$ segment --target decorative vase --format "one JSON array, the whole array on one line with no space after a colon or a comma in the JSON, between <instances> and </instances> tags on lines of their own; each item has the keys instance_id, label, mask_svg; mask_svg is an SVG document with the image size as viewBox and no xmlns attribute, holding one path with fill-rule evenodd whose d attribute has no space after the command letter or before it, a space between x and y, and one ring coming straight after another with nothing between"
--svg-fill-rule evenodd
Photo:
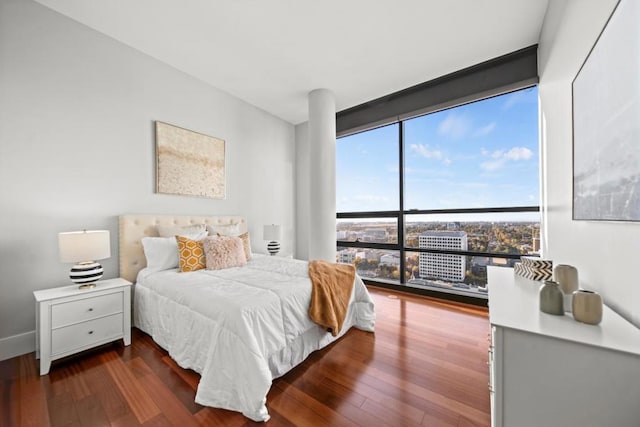
<instances>
[{"instance_id":1,"label":"decorative vase","mask_svg":"<svg viewBox=\"0 0 640 427\"><path fill-rule=\"evenodd\" d=\"M543 285L540 287L539 296L540 311L550 314L557 315L564 315L564 304L563 306L564 295L557 282L550 280L545 280Z\"/></svg>"},{"instance_id":2,"label":"decorative vase","mask_svg":"<svg viewBox=\"0 0 640 427\"><path fill-rule=\"evenodd\" d=\"M602 297L597 292L580 289L573 293L572 304L572 312L575 320L587 324L596 325L600 323L602 319L603 309L603 304Z\"/></svg>"},{"instance_id":3,"label":"decorative vase","mask_svg":"<svg viewBox=\"0 0 640 427\"><path fill-rule=\"evenodd\" d=\"M578 276L578 272L576 268L570 265L559 264L555 266L553 271L554 279L559 285L564 294L564 311L572 311L572 298L573 294L579 287Z\"/></svg>"}]
</instances>

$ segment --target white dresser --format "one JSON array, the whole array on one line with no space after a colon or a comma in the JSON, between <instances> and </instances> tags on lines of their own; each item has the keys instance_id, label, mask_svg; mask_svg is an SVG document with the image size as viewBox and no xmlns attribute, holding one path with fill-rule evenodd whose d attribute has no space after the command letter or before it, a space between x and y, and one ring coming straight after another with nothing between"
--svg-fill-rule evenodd
<instances>
[{"instance_id":1,"label":"white dresser","mask_svg":"<svg viewBox=\"0 0 640 427\"><path fill-rule=\"evenodd\" d=\"M596 326L579 323L568 313L561 317L539 312L538 292L541 283L515 277L512 268L488 267L489 299L489 313L492 335L489 353L492 426L521 427L555 427L590 427L640 427L640 330L605 306L602 322Z\"/></svg>"},{"instance_id":2,"label":"white dresser","mask_svg":"<svg viewBox=\"0 0 640 427\"><path fill-rule=\"evenodd\" d=\"M49 372L51 361L100 345L123 338L125 346L131 343L131 282L121 278L98 281L93 289L79 289L77 285L34 291L36 302L36 357L40 359L40 374L45 375Z\"/></svg>"}]
</instances>

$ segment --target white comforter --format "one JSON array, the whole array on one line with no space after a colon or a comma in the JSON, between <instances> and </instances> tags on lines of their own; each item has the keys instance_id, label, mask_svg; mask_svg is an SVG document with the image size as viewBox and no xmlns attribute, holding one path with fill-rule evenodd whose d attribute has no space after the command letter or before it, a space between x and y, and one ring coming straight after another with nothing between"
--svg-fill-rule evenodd
<instances>
[{"instance_id":1,"label":"white comforter","mask_svg":"<svg viewBox=\"0 0 640 427\"><path fill-rule=\"evenodd\" d=\"M192 369L202 374L195 400L199 404L239 411L254 421L267 421L269 417L265 403L273 379L282 375L305 359L310 353L329 344L344 334L352 326L373 332L375 317L373 302L360 278L356 277L346 321L338 337L334 337L309 319L308 314L311 292L307 262L256 254L245 267L213 271L205 270L189 273L180 273L175 269L152 273L144 269L139 273L135 290L134 324L147 333L170 354L181 367Z\"/></svg>"}]
</instances>

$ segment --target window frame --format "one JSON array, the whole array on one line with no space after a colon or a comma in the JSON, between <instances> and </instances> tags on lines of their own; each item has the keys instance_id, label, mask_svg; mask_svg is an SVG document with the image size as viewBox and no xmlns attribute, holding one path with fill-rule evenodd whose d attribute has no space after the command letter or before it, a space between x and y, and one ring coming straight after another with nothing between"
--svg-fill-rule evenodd
<instances>
[{"instance_id":1,"label":"window frame","mask_svg":"<svg viewBox=\"0 0 640 427\"><path fill-rule=\"evenodd\" d=\"M397 243L380 243L340 240L336 240L336 248L361 248L398 251L400 256L399 275L398 283L386 279L368 278L366 280L378 284L384 284L405 289L412 289L407 283L405 275L407 253L425 253L485 257L519 260L523 255L519 254L488 252L480 252L464 250L419 248L406 245L405 232L406 217L413 215L446 214L518 213L535 212L541 213L540 205L497 207L442 209L404 209L404 200L405 141L404 132L405 121L413 118L443 110L443 109L427 112L417 116L395 119L398 125L398 142L399 206L399 210L351 212L336 212L336 219L396 218L397 224ZM455 105L451 105L444 109L450 109L458 106L533 87L538 85L529 83L502 93L495 93L489 96L483 96ZM394 123L385 123L380 125L341 135L339 138L373 130ZM478 299L487 299L486 295L472 296L468 294L471 300ZM434 290L428 293L438 295L443 292Z\"/></svg>"}]
</instances>

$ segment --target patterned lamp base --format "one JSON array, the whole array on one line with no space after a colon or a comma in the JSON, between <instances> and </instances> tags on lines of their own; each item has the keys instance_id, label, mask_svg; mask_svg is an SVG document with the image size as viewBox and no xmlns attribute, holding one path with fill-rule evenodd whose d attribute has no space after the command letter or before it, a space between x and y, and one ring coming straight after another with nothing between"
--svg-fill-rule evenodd
<instances>
[{"instance_id":1,"label":"patterned lamp base","mask_svg":"<svg viewBox=\"0 0 640 427\"><path fill-rule=\"evenodd\" d=\"M280 246L279 242L275 241L270 241L267 245L267 249L270 254L270 255L274 256L275 255L279 252L280 248Z\"/></svg>"},{"instance_id":2,"label":"patterned lamp base","mask_svg":"<svg viewBox=\"0 0 640 427\"><path fill-rule=\"evenodd\" d=\"M80 289L91 288L95 287L95 282L102 278L104 271L102 265L96 262L90 261L88 262L82 262L73 266L70 272L70 278L74 283L78 284Z\"/></svg>"}]
</instances>

